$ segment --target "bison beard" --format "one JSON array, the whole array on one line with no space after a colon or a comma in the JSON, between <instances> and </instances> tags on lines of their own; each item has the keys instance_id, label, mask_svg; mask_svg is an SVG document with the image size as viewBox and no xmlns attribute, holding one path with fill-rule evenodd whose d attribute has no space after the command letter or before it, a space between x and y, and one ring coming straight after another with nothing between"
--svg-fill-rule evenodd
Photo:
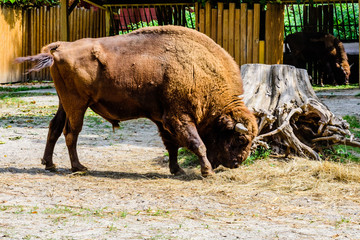
<instances>
[{"instance_id":1,"label":"bison beard","mask_svg":"<svg viewBox=\"0 0 360 240\"><path fill-rule=\"evenodd\" d=\"M143 117L151 119L157 126L165 146L169 153L169 162L170 172L174 174L184 174L177 161L178 147L186 147L198 156L203 177L214 173L212 169L220 165L235 168L248 156L252 141L257 134L257 123L255 118L242 101L243 90L239 67L227 52L205 35L187 28L171 26L143 28L126 35L95 39L83 39L73 42L55 42L44 47L40 55L18 58L16 62L35 61L35 67L28 72L37 71L45 67L51 66L50 70L59 98L59 109L50 123L47 141L42 162L49 171L55 169L52 158L55 144L63 131L71 160L72 171L83 171L87 169L79 161L76 148L77 140L83 124L84 113L88 107L111 123L115 128L119 121Z\"/></svg>"}]
</instances>

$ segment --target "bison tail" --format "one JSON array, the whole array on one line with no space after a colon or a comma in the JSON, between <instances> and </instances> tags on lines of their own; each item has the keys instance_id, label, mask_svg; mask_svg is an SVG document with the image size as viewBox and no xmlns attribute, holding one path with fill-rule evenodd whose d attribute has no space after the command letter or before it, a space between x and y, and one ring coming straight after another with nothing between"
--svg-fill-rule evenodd
<instances>
[{"instance_id":1,"label":"bison tail","mask_svg":"<svg viewBox=\"0 0 360 240\"><path fill-rule=\"evenodd\" d=\"M51 43L43 47L41 51L43 53L51 53L51 52L56 50L56 49L63 43L59 41L57 42Z\"/></svg>"},{"instance_id":2,"label":"bison tail","mask_svg":"<svg viewBox=\"0 0 360 240\"><path fill-rule=\"evenodd\" d=\"M15 63L31 62L35 62L34 63L33 67L27 70L26 73L26 74L30 73L34 71L39 71L44 68L50 67L54 63L54 59L52 55L48 53L42 53L34 56L20 57L15 59Z\"/></svg>"},{"instance_id":3,"label":"bison tail","mask_svg":"<svg viewBox=\"0 0 360 240\"><path fill-rule=\"evenodd\" d=\"M286 37L284 42L285 48L285 52L286 54L290 54L290 48L288 43L288 39Z\"/></svg>"}]
</instances>

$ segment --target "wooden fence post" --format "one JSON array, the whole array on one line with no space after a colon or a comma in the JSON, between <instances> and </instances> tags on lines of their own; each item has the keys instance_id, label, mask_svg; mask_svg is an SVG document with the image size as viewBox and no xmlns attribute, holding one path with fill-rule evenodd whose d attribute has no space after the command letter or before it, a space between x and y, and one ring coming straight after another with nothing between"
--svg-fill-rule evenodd
<instances>
[{"instance_id":1,"label":"wooden fence post","mask_svg":"<svg viewBox=\"0 0 360 240\"><path fill-rule=\"evenodd\" d=\"M218 2L218 14L217 31L217 41L216 41L221 47L223 43L223 11L224 4L222 2Z\"/></svg>"},{"instance_id":2,"label":"wooden fence post","mask_svg":"<svg viewBox=\"0 0 360 240\"><path fill-rule=\"evenodd\" d=\"M259 50L260 32L260 4L254 4L254 16L253 35L253 59L252 59L254 63L259 63Z\"/></svg>"},{"instance_id":3,"label":"wooden fence post","mask_svg":"<svg viewBox=\"0 0 360 240\"><path fill-rule=\"evenodd\" d=\"M240 50L241 48L240 65L241 65L245 64L247 60L247 49L246 45L247 41L246 35L247 37L247 4L245 3L241 3L241 25L240 33L241 31L241 45Z\"/></svg>"},{"instance_id":4,"label":"wooden fence post","mask_svg":"<svg viewBox=\"0 0 360 240\"><path fill-rule=\"evenodd\" d=\"M61 28L60 39L63 41L69 41L69 23L68 4L69 0L60 0L61 12Z\"/></svg>"},{"instance_id":5,"label":"wooden fence post","mask_svg":"<svg viewBox=\"0 0 360 240\"><path fill-rule=\"evenodd\" d=\"M105 18L106 32L106 36L110 36L110 31L111 25L110 14L111 8L109 7L107 8L106 9Z\"/></svg>"}]
</instances>

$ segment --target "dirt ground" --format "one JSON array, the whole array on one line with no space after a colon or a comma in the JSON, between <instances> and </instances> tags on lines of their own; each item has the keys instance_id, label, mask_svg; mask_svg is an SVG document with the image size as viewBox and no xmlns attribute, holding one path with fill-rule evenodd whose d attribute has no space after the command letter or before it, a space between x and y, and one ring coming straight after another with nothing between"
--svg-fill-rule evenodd
<instances>
[{"instance_id":1,"label":"dirt ground","mask_svg":"<svg viewBox=\"0 0 360 240\"><path fill-rule=\"evenodd\" d=\"M236 169L218 168L216 176L202 179L198 168L186 168L187 175L180 177L170 175L167 165L166 152L154 124L144 118L121 123L121 128L114 133L110 125L89 112L85 120L85 125L79 139L78 150L80 161L90 169L89 174L82 176L70 174L70 164L63 136L59 140L55 150L54 161L58 168L56 173L45 171L40 162L45 145L49 120L56 111L57 99L54 89L37 90L38 94L24 95L16 100L0 99L0 239L360 239L360 168L358 164L346 163L317 162L298 158L273 158L257 161L253 164ZM359 99L355 96L360 90L348 90L337 92L320 92L321 98L336 115L360 115Z\"/></svg>"}]
</instances>

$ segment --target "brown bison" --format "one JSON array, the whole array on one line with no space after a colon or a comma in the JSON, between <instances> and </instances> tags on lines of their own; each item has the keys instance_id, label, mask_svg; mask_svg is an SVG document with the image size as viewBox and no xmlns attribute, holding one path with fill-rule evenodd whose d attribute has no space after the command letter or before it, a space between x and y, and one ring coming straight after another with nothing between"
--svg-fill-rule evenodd
<instances>
[{"instance_id":1,"label":"brown bison","mask_svg":"<svg viewBox=\"0 0 360 240\"><path fill-rule=\"evenodd\" d=\"M330 83L335 84L342 83L349 84L350 68L347 55L344 49L343 43L337 38L332 35L327 33L311 32L298 32L293 34L288 35L285 40L286 48L287 53L291 52L290 54L292 63L288 62L290 64L300 68L305 68L306 62L318 62L321 68L321 84L323 81L324 77L327 77Z\"/></svg>"},{"instance_id":2,"label":"brown bison","mask_svg":"<svg viewBox=\"0 0 360 240\"><path fill-rule=\"evenodd\" d=\"M252 113L247 109L242 100L243 87L239 67L226 51L202 33L182 27L166 26L144 28L125 35L94 39L83 39L73 42L55 42L44 47L40 55L16 58L16 62L35 61L35 66L28 71L36 71L50 66L51 73L59 98L59 109L50 123L46 146L42 162L48 170L55 170L52 158L55 143L63 131L71 160L72 171L83 171L87 169L79 162L76 148L77 140L83 124L84 113L88 107L117 127L119 121L143 117L149 118L156 124L168 152L170 172L174 174L182 174L183 170L178 166L177 157L178 147L186 147L198 156L203 177L213 173L213 169L220 165L235 169L248 156L253 138L257 135L257 122Z\"/></svg>"}]
</instances>

